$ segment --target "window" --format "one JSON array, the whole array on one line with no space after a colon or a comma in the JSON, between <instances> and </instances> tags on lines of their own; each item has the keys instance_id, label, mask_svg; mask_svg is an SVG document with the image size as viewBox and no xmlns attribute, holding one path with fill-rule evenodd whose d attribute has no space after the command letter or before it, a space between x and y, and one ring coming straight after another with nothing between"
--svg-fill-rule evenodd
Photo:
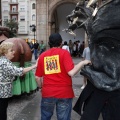
<instances>
[{"instance_id":1,"label":"window","mask_svg":"<svg viewBox=\"0 0 120 120\"><path fill-rule=\"evenodd\" d=\"M17 2L17 0L12 0L12 2Z\"/></svg>"},{"instance_id":2,"label":"window","mask_svg":"<svg viewBox=\"0 0 120 120\"><path fill-rule=\"evenodd\" d=\"M10 7L6 6L3 6L3 11L8 11L8 8Z\"/></svg>"},{"instance_id":3,"label":"window","mask_svg":"<svg viewBox=\"0 0 120 120\"><path fill-rule=\"evenodd\" d=\"M6 21L8 20L8 16L4 16L3 18L5 22Z\"/></svg>"},{"instance_id":4,"label":"window","mask_svg":"<svg viewBox=\"0 0 120 120\"><path fill-rule=\"evenodd\" d=\"M12 12L17 12L16 6L12 6Z\"/></svg>"},{"instance_id":5,"label":"window","mask_svg":"<svg viewBox=\"0 0 120 120\"><path fill-rule=\"evenodd\" d=\"M20 21L25 21L25 16L20 16Z\"/></svg>"},{"instance_id":6,"label":"window","mask_svg":"<svg viewBox=\"0 0 120 120\"><path fill-rule=\"evenodd\" d=\"M20 6L20 11L25 11L25 6L23 5Z\"/></svg>"},{"instance_id":7,"label":"window","mask_svg":"<svg viewBox=\"0 0 120 120\"><path fill-rule=\"evenodd\" d=\"M25 33L25 26L19 26L19 32L23 33L24 31Z\"/></svg>"},{"instance_id":8,"label":"window","mask_svg":"<svg viewBox=\"0 0 120 120\"><path fill-rule=\"evenodd\" d=\"M35 9L35 3L32 4L32 9Z\"/></svg>"},{"instance_id":9,"label":"window","mask_svg":"<svg viewBox=\"0 0 120 120\"><path fill-rule=\"evenodd\" d=\"M36 17L34 13L32 16L32 20L36 20Z\"/></svg>"},{"instance_id":10,"label":"window","mask_svg":"<svg viewBox=\"0 0 120 120\"><path fill-rule=\"evenodd\" d=\"M8 2L8 0L2 0L4 3L5 1Z\"/></svg>"},{"instance_id":11,"label":"window","mask_svg":"<svg viewBox=\"0 0 120 120\"><path fill-rule=\"evenodd\" d=\"M18 21L17 20L17 16L12 16L12 20Z\"/></svg>"},{"instance_id":12,"label":"window","mask_svg":"<svg viewBox=\"0 0 120 120\"><path fill-rule=\"evenodd\" d=\"M20 11L25 11L25 8L20 8Z\"/></svg>"}]
</instances>

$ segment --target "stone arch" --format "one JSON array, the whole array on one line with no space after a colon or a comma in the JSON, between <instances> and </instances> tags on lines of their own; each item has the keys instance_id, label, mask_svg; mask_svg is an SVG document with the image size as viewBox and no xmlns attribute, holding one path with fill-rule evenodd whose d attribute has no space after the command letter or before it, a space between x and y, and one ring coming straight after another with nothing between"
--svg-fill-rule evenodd
<instances>
[{"instance_id":1,"label":"stone arch","mask_svg":"<svg viewBox=\"0 0 120 120\"><path fill-rule=\"evenodd\" d=\"M60 0L56 2L55 0L53 2L49 4L48 11L48 23L49 29L48 34L50 35L52 31L52 27L53 21L52 20L54 12L58 7L64 4L71 3L77 5L75 4L79 1L77 0L72 1L74 0Z\"/></svg>"},{"instance_id":2,"label":"stone arch","mask_svg":"<svg viewBox=\"0 0 120 120\"><path fill-rule=\"evenodd\" d=\"M57 8L59 6L63 4L72 3L76 5L76 3L80 0L43 0L45 1L41 0L36 0L36 7L37 5L36 13L37 11L36 15L37 13L36 19L37 23L36 21L36 36L38 41L45 41L43 42L47 44L48 42L48 38L51 33L52 17L54 13L54 12Z\"/></svg>"},{"instance_id":3,"label":"stone arch","mask_svg":"<svg viewBox=\"0 0 120 120\"><path fill-rule=\"evenodd\" d=\"M55 9L59 6L63 4L71 3L76 4L78 0L73 0L75 1L71 0L68 0L64 1L66 0L62 1L64 0L58 0L60 1L56 2L57 1L53 2L54 4L51 3L49 6L49 8L48 12L49 16L48 17L49 21L51 21L51 18ZM52 4L52 5L51 6L51 4Z\"/></svg>"}]
</instances>

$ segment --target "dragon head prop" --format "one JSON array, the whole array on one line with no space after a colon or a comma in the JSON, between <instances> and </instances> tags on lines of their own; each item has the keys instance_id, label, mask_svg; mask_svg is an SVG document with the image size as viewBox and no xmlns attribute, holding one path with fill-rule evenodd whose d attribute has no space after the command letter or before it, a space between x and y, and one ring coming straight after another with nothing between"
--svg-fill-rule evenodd
<instances>
[{"instance_id":1,"label":"dragon head prop","mask_svg":"<svg viewBox=\"0 0 120 120\"><path fill-rule=\"evenodd\" d=\"M107 91L111 91L115 90L120 89L120 33L120 15L119 17L120 11L120 0L112 0L102 1L102 3L99 7L98 2L97 0L91 0L88 2L84 1L80 1L76 6L72 13L66 17L67 21L68 21L69 27L66 29L68 32L73 34L74 29L84 28L88 36L90 41L89 42L90 52L92 65L86 66L81 70L81 74L82 74L88 78L93 85L100 89Z\"/></svg>"}]
</instances>

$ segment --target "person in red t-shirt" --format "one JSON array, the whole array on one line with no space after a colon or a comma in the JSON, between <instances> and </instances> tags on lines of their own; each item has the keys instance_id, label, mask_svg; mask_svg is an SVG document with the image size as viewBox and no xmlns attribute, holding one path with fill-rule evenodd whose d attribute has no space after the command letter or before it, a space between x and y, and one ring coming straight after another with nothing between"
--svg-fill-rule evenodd
<instances>
[{"instance_id":1,"label":"person in red t-shirt","mask_svg":"<svg viewBox=\"0 0 120 120\"><path fill-rule=\"evenodd\" d=\"M62 38L60 34L58 33L54 33L50 35L49 40L50 49L41 54L38 59L38 64L36 70L35 77L36 75L36 80L38 84L39 87L42 88L41 93L42 91L41 110L41 120L50 120L53 114L55 105L56 105L56 109L57 117L58 120L70 120L71 116L72 104L72 100L74 96L74 94L72 86L72 81L71 77L77 73L83 66L91 62L87 60L85 60L83 61L74 66L74 65L73 61L69 52L63 49L61 49L62 43Z\"/></svg>"}]
</instances>

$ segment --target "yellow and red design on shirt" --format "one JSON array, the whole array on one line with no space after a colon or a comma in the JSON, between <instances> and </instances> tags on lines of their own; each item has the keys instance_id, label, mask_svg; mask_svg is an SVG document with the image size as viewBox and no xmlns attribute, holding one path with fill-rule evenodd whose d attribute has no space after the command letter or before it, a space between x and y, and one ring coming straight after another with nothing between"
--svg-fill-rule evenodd
<instances>
[{"instance_id":1,"label":"yellow and red design on shirt","mask_svg":"<svg viewBox=\"0 0 120 120\"><path fill-rule=\"evenodd\" d=\"M60 73L61 72L59 59L59 55L52 55L54 56L50 56L44 57L44 62L45 74L49 74Z\"/></svg>"}]
</instances>

